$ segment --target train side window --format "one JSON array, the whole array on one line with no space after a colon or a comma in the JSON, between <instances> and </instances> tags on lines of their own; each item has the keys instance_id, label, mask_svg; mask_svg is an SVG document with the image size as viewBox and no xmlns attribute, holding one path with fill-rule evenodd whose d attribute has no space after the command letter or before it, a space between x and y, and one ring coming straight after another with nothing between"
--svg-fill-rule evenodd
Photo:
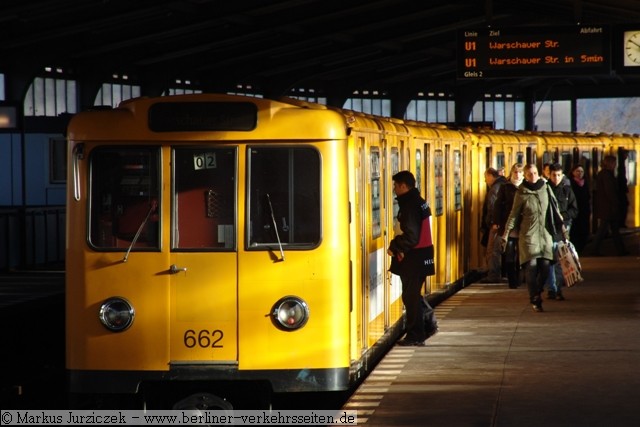
<instances>
[{"instance_id":1,"label":"train side window","mask_svg":"<svg viewBox=\"0 0 640 427\"><path fill-rule=\"evenodd\" d=\"M461 163L462 159L460 150L454 150L453 153L454 170L453 171L454 193L454 206L456 211L462 210L462 184L461 167Z\"/></svg>"},{"instance_id":2,"label":"train side window","mask_svg":"<svg viewBox=\"0 0 640 427\"><path fill-rule=\"evenodd\" d=\"M496 153L496 167L497 171L504 170L506 166L506 158L505 153L504 151L500 151Z\"/></svg>"},{"instance_id":3,"label":"train side window","mask_svg":"<svg viewBox=\"0 0 640 427\"><path fill-rule=\"evenodd\" d=\"M434 167L435 183L434 187L435 195L435 216L443 215L444 211L444 156L442 150L435 150L434 155Z\"/></svg>"},{"instance_id":4,"label":"train side window","mask_svg":"<svg viewBox=\"0 0 640 427\"><path fill-rule=\"evenodd\" d=\"M90 158L90 212L89 241L95 248L125 251L129 249L155 250L159 248L158 204L159 200L159 164L160 158L159 149L155 147L146 148L120 147L99 147L92 151Z\"/></svg>"},{"instance_id":5,"label":"train side window","mask_svg":"<svg viewBox=\"0 0 640 427\"><path fill-rule=\"evenodd\" d=\"M626 165L627 181L627 185L632 186L637 185L636 179L637 173L636 174L637 162L637 150L629 150L627 153Z\"/></svg>"},{"instance_id":6,"label":"train side window","mask_svg":"<svg viewBox=\"0 0 640 427\"><path fill-rule=\"evenodd\" d=\"M215 148L211 147L190 147L188 148L176 148L173 153L173 184L172 249L235 250L236 242L235 208L236 204L236 147Z\"/></svg>"},{"instance_id":7,"label":"train side window","mask_svg":"<svg viewBox=\"0 0 640 427\"><path fill-rule=\"evenodd\" d=\"M399 172L400 168L399 161L399 154L397 148L392 148L390 157L391 161L391 176L392 176ZM399 205L396 197L392 197L392 206L393 224L394 230L399 227L397 217L399 210ZM417 178L416 185L419 191L419 181Z\"/></svg>"},{"instance_id":8,"label":"train side window","mask_svg":"<svg viewBox=\"0 0 640 427\"><path fill-rule=\"evenodd\" d=\"M380 153L377 148L372 148L370 154L370 178L369 176L371 187L371 222L372 240L381 237L381 216L380 212L381 208L381 178ZM394 212L394 217L398 213ZM397 155L397 149L396 151L396 157ZM394 197L394 201L397 202Z\"/></svg>"},{"instance_id":9,"label":"train side window","mask_svg":"<svg viewBox=\"0 0 640 427\"><path fill-rule=\"evenodd\" d=\"M250 147L248 154L248 207L247 234L249 248L276 248L280 245L290 247L310 248L319 244L321 231L320 196L321 189L320 164L320 156L318 151L311 147Z\"/></svg>"}]
</instances>

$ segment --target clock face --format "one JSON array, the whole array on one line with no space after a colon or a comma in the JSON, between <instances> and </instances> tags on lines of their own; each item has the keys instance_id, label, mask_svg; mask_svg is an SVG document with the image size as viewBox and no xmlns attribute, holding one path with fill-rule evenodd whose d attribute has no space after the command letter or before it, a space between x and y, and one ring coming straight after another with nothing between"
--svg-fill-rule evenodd
<instances>
[{"instance_id":1,"label":"clock face","mask_svg":"<svg viewBox=\"0 0 640 427\"><path fill-rule=\"evenodd\" d=\"M623 65L629 67L640 67L640 30L635 31L624 31L624 43L623 47L624 51L623 58L624 60Z\"/></svg>"}]
</instances>

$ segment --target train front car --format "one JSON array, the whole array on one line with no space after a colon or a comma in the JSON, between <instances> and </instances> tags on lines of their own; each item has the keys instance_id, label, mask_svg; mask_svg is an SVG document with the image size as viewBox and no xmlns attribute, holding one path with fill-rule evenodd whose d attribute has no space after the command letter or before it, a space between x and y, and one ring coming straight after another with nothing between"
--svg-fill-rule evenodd
<instances>
[{"instance_id":1,"label":"train front car","mask_svg":"<svg viewBox=\"0 0 640 427\"><path fill-rule=\"evenodd\" d=\"M305 108L268 100L220 95L196 95L127 101L116 110L79 113L69 125L69 179L66 271L67 365L71 393L75 396L140 397L148 408L255 408L269 405L269 392L345 390L350 384L350 319L349 202L346 123L342 114L323 108Z\"/></svg>"}]
</instances>

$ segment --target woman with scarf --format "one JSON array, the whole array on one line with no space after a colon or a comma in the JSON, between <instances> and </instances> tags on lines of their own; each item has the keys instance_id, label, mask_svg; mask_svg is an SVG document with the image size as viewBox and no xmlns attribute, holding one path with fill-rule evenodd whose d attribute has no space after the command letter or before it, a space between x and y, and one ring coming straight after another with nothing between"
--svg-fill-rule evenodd
<instances>
[{"instance_id":1,"label":"woman with scarf","mask_svg":"<svg viewBox=\"0 0 640 427\"><path fill-rule=\"evenodd\" d=\"M584 179L585 172L584 167L579 164L572 168L571 173L571 187L576 198L578 207L578 212L577 216L573 221L570 231L570 240L574 245L578 253L581 253L589 240L590 232L591 204L591 197L589 183Z\"/></svg>"},{"instance_id":2,"label":"woman with scarf","mask_svg":"<svg viewBox=\"0 0 640 427\"><path fill-rule=\"evenodd\" d=\"M549 268L553 259L553 245L552 236L547 229L547 221L553 222L553 228L561 226L562 218L556 215L556 210L550 209L555 198L544 180L540 178L536 164L527 164L524 168L524 180L515 194L513 205L502 236L503 246L506 248L511 230L519 229L518 249L521 266L525 269L525 275L530 301L535 312L543 312L541 295L549 272Z\"/></svg>"},{"instance_id":3,"label":"woman with scarf","mask_svg":"<svg viewBox=\"0 0 640 427\"><path fill-rule=\"evenodd\" d=\"M504 230L511 210L517 189L523 181L524 177L524 165L520 163L516 163L511 168L508 181L500 187L494 207L494 211L493 216L494 220L499 227L497 231L498 235L504 234ZM503 254L503 269L508 280L509 288L515 289L521 284L518 251L518 230L516 226L509 233L506 248Z\"/></svg>"}]
</instances>

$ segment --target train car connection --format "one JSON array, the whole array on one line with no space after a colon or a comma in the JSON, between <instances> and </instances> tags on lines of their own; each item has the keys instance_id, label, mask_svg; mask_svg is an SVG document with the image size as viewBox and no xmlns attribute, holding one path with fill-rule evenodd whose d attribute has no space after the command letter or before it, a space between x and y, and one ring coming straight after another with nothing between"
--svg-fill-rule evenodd
<instances>
[{"instance_id":1,"label":"train car connection","mask_svg":"<svg viewBox=\"0 0 640 427\"><path fill-rule=\"evenodd\" d=\"M484 191L484 168L522 160L535 161L546 149L544 137L534 134L478 132L372 116L294 100L273 100L226 95L203 94L128 100L115 109L78 113L68 127L68 162L66 285L66 363L72 395L104 398L131 396L148 408L235 408L268 406L271 393L347 390L364 377L404 330L399 278L388 273L386 248L394 232L397 209L390 178L398 170L411 169L433 211L433 235L436 252L436 274L425 281L424 294L445 295L468 283L482 266L477 233ZM580 147L573 136L563 136L565 144L590 150L591 139L584 138ZM625 145L637 144L637 138L630 138ZM611 140L597 149L604 152Z\"/></svg>"}]
</instances>

